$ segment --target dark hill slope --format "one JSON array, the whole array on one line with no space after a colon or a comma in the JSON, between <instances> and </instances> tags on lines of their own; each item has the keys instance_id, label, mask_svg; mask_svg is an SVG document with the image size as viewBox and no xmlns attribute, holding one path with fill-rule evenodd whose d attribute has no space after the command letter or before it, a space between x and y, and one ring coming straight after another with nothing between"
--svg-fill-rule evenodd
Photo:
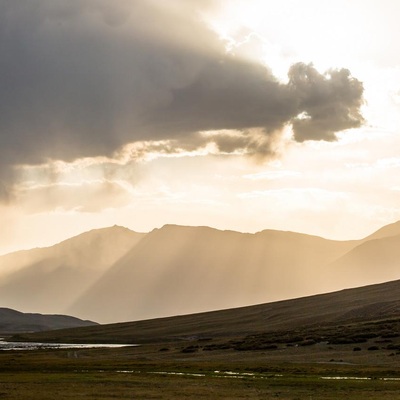
<instances>
[{"instance_id":1,"label":"dark hill slope","mask_svg":"<svg viewBox=\"0 0 400 400\"><path fill-rule=\"evenodd\" d=\"M94 322L88 321L84 321L74 317L63 315L49 315L26 313L22 313L18 311L7 308L0 308L0 332L1 334L38 331L46 331L55 329L59 329L98 325Z\"/></svg>"},{"instance_id":2,"label":"dark hill slope","mask_svg":"<svg viewBox=\"0 0 400 400\"><path fill-rule=\"evenodd\" d=\"M391 282L325 294L240 308L196 314L125 323L113 324L29 335L24 337L33 340L83 342L147 343L186 340L195 337L211 337L215 339L257 334L276 331L294 331L298 329L306 330L338 325L364 323L370 321L390 319L400 319L400 281Z\"/></svg>"}]
</instances>

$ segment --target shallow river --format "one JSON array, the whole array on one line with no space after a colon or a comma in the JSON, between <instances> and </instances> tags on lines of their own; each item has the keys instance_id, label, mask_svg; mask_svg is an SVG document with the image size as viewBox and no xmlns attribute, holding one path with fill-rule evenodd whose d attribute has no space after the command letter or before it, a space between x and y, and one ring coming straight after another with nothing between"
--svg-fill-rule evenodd
<instances>
[{"instance_id":1,"label":"shallow river","mask_svg":"<svg viewBox=\"0 0 400 400\"><path fill-rule=\"evenodd\" d=\"M22 342L10 342L4 341L0 339L0 350L26 350L49 349L72 349L95 348L117 348L131 346L138 346L131 344L75 344L53 343L44 343Z\"/></svg>"}]
</instances>

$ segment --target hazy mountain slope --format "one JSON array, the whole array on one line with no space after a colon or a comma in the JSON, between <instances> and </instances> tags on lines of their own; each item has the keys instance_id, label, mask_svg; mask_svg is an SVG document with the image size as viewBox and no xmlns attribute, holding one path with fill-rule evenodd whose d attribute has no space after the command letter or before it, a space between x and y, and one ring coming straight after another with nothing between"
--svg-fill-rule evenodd
<instances>
[{"instance_id":1,"label":"hazy mountain slope","mask_svg":"<svg viewBox=\"0 0 400 400\"><path fill-rule=\"evenodd\" d=\"M327 269L331 277L340 277L346 287L350 287L393 280L400 278L400 235L396 235L367 241L359 245L331 264Z\"/></svg>"},{"instance_id":2,"label":"hazy mountain slope","mask_svg":"<svg viewBox=\"0 0 400 400\"><path fill-rule=\"evenodd\" d=\"M78 267L85 267L93 263L95 257L96 268L106 268L116 261L123 253L142 238L146 234L134 232L126 228L118 226L112 226L114 227L91 230L61 242L53 246L19 251L0 256L0 277L34 264L45 259L63 257L67 264L72 264ZM108 243L110 239L114 241L111 247ZM98 257L95 253L101 251L101 257Z\"/></svg>"},{"instance_id":3,"label":"hazy mountain slope","mask_svg":"<svg viewBox=\"0 0 400 400\"><path fill-rule=\"evenodd\" d=\"M355 242L341 242L326 240L318 237L289 232L265 231L255 234L246 234L230 231L221 231L205 227L186 227L169 225L150 233L109 271L67 311L72 314L101 321L124 321L226 308L309 294L325 291L335 286L330 282L326 282L323 276L318 274L321 265L336 259L354 246Z\"/></svg>"},{"instance_id":4,"label":"hazy mountain slope","mask_svg":"<svg viewBox=\"0 0 400 400\"><path fill-rule=\"evenodd\" d=\"M326 292L399 278L395 261L399 259L400 222L382 228L363 240L340 242L298 233L267 230L254 234L246 234L203 227L189 227L169 225L148 234L139 234L120 227L106 228L85 233L49 248L20 252L0 257L0 269L6 270L12 267L16 272L0 276L0 305L24 310L51 313L65 313L102 322L127 321L235 307Z\"/></svg>"},{"instance_id":5,"label":"hazy mountain slope","mask_svg":"<svg viewBox=\"0 0 400 400\"><path fill-rule=\"evenodd\" d=\"M51 247L32 250L32 262L28 263L30 251L18 252L19 254L0 257L0 264L6 264L11 259L16 267L17 271L2 277L0 281L0 305L30 311L37 311L49 313L54 312L58 313L62 312L84 291L103 274L106 269L125 254L143 238L145 234L135 233L125 228L114 226L114 227L95 230L82 234ZM21 264L16 263L19 259Z\"/></svg>"},{"instance_id":6,"label":"hazy mountain slope","mask_svg":"<svg viewBox=\"0 0 400 400\"><path fill-rule=\"evenodd\" d=\"M395 236L400 235L400 221L398 221L391 224L384 226L365 238L361 241L367 241L377 239L381 239L387 237Z\"/></svg>"},{"instance_id":7,"label":"hazy mountain slope","mask_svg":"<svg viewBox=\"0 0 400 400\"><path fill-rule=\"evenodd\" d=\"M90 321L84 321L74 317L63 315L50 315L23 313L7 308L0 308L0 334L8 333L27 332L69 328L98 325L94 322Z\"/></svg>"},{"instance_id":8,"label":"hazy mountain slope","mask_svg":"<svg viewBox=\"0 0 400 400\"><path fill-rule=\"evenodd\" d=\"M133 322L114 324L37 334L28 336L32 340L44 340L81 342L89 339L94 342L137 343L162 342L182 340L195 337L231 337L254 334L271 331L302 329L354 323L397 318L400 318L400 281L391 282L296 299L233 309L173 317Z\"/></svg>"},{"instance_id":9,"label":"hazy mountain slope","mask_svg":"<svg viewBox=\"0 0 400 400\"><path fill-rule=\"evenodd\" d=\"M23 250L15 252L0 256L0 279L2 279L8 275L35 263L39 261L43 258L43 252L50 248L36 248L28 250Z\"/></svg>"}]
</instances>

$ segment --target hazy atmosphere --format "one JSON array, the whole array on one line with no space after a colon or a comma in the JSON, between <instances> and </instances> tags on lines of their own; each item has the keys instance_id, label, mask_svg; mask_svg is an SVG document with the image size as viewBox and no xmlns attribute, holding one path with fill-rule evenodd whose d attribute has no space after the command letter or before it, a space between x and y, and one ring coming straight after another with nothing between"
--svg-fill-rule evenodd
<instances>
[{"instance_id":1,"label":"hazy atmosphere","mask_svg":"<svg viewBox=\"0 0 400 400\"><path fill-rule=\"evenodd\" d=\"M390 0L300 1L126 0L32 0L26 1L0 0L0 87L0 226L0 255L22 248L48 246L87 230L118 224L143 233L167 224L201 225L252 233L268 228L309 233L332 239L361 239L384 225L400 219L400 52L398 48L400 3Z\"/></svg>"}]
</instances>

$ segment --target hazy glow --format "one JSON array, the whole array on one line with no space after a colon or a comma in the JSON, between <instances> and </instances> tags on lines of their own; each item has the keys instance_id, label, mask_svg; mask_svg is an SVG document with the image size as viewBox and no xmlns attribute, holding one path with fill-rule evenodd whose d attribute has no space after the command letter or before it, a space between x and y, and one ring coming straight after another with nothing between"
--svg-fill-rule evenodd
<instances>
[{"instance_id":1,"label":"hazy glow","mask_svg":"<svg viewBox=\"0 0 400 400\"><path fill-rule=\"evenodd\" d=\"M147 231L168 223L191 225L208 225L219 228L253 232L268 228L306 232L333 238L359 238L385 224L400 219L400 54L395 47L395 38L399 37L400 27L397 20L400 10L400 4L389 0L320 2L316 0L269 2L261 0L210 2L211 6L198 12L201 18L225 45L225 50L235 58L265 65L280 82L287 82L287 71L294 62L313 63L321 73L332 68L347 68L364 84L366 104L362 107L366 126L340 133L338 142L293 142L291 128L287 127L282 140L262 145L273 150L267 157L256 157L251 148L266 139L258 130L248 130L245 143L238 146L237 141L242 138L243 132L235 129L201 131L192 139L181 137L142 139L121 146L112 154L79 158L53 159L38 164L33 162L18 166L14 198L8 203L0 205L0 225L7 228L7 234L0 237L0 254L21 248L48 245L83 231L109 225L119 224L137 231ZM170 76L176 91L192 78L191 73L182 74L166 61L164 74ZM167 102L171 93L154 85L154 92L160 96L154 99L145 91L142 102L161 105ZM167 32L165 40L178 40L183 49L193 44L181 31ZM185 16L185 8L175 2L168 12ZM117 28L120 16L110 13L111 29ZM202 53L208 46L199 39L197 52ZM125 132L127 121L116 121L115 125ZM124 32L131 30L129 23L121 25ZM304 111L297 118L306 119L310 116ZM130 2L124 2L126 9L130 11Z\"/></svg>"}]
</instances>

